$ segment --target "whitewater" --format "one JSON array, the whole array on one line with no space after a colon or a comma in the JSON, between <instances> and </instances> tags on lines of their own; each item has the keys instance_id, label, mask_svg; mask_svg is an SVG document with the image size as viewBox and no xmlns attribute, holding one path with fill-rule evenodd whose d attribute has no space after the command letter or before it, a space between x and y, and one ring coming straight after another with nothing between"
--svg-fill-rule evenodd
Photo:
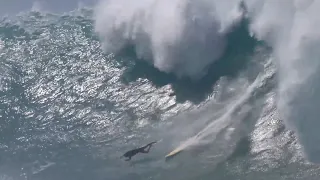
<instances>
[{"instance_id":1,"label":"whitewater","mask_svg":"<svg viewBox=\"0 0 320 180\"><path fill-rule=\"evenodd\" d=\"M320 147L318 111L320 87L318 75L320 68L320 18L317 13L320 6L320 0L172 0L76 0L64 1L28 0L21 2L14 0L0 3L0 180L54 180L58 179L79 180L121 180L168 179L173 180L215 179L219 180L282 179L319 179ZM147 154L139 154L126 162L120 157L127 151L146 144L152 141L158 141ZM170 160L163 158L177 147L185 150Z\"/></svg>"}]
</instances>

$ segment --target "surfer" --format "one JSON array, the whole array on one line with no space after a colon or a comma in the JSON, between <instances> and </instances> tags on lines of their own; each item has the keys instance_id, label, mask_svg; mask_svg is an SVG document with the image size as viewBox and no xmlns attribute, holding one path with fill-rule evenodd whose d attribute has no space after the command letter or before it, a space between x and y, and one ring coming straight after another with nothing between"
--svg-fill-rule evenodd
<instances>
[{"instance_id":1,"label":"surfer","mask_svg":"<svg viewBox=\"0 0 320 180\"><path fill-rule=\"evenodd\" d=\"M127 152L122 156L124 157L126 157L129 158L124 160L128 161L132 159L130 158L137 154L140 153L148 153L152 145L158 141L153 141L155 142L152 142L142 147L131 150Z\"/></svg>"}]
</instances>

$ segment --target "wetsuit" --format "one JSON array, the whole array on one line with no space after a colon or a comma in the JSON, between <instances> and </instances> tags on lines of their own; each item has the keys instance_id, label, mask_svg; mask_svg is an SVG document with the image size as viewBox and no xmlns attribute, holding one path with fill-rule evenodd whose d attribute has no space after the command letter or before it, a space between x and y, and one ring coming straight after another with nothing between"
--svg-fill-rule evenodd
<instances>
[{"instance_id":1,"label":"wetsuit","mask_svg":"<svg viewBox=\"0 0 320 180\"><path fill-rule=\"evenodd\" d=\"M131 160L131 157L139 153L148 153L151 147L154 143L156 143L156 141L154 142L152 142L142 147L135 149L129 151L124 154L123 156L129 158L127 159L125 160L127 161Z\"/></svg>"}]
</instances>

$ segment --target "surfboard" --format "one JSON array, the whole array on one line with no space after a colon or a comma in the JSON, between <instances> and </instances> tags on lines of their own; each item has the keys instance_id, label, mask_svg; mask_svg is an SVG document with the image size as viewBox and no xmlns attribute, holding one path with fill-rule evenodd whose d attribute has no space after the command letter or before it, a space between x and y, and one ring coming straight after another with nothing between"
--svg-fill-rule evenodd
<instances>
[{"instance_id":1,"label":"surfboard","mask_svg":"<svg viewBox=\"0 0 320 180\"><path fill-rule=\"evenodd\" d=\"M180 147L179 147L175 149L165 156L166 160L168 158L170 158L182 152L184 148Z\"/></svg>"},{"instance_id":2,"label":"surfboard","mask_svg":"<svg viewBox=\"0 0 320 180\"><path fill-rule=\"evenodd\" d=\"M165 159L173 157L180 153L190 146L196 141L198 140L196 139L198 135L196 136L195 136L191 138L188 139L182 143L176 148L164 157L167 158Z\"/></svg>"}]
</instances>

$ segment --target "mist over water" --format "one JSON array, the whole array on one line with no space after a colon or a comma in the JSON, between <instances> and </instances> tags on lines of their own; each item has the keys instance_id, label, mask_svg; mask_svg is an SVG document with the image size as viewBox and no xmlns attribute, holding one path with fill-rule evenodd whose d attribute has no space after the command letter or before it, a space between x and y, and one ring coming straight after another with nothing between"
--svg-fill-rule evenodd
<instances>
[{"instance_id":1,"label":"mist over water","mask_svg":"<svg viewBox=\"0 0 320 180\"><path fill-rule=\"evenodd\" d=\"M197 1L175 0L165 0L161 1L155 0L141 0L137 1L115 0L105 0L100 2L97 6L95 14L96 23L95 28L101 38L105 50L109 52L116 52L123 48L129 44L133 44L138 57L150 62L161 71L173 73L179 77L201 78L206 74L207 66L222 56L226 46L225 34L229 29L231 24L242 16L237 3L232 4L228 3L222 3L218 1L203 0ZM230 8L234 11L238 11L235 17L224 17L220 19L219 13L226 14L217 8L217 4L225 8Z\"/></svg>"}]
</instances>

